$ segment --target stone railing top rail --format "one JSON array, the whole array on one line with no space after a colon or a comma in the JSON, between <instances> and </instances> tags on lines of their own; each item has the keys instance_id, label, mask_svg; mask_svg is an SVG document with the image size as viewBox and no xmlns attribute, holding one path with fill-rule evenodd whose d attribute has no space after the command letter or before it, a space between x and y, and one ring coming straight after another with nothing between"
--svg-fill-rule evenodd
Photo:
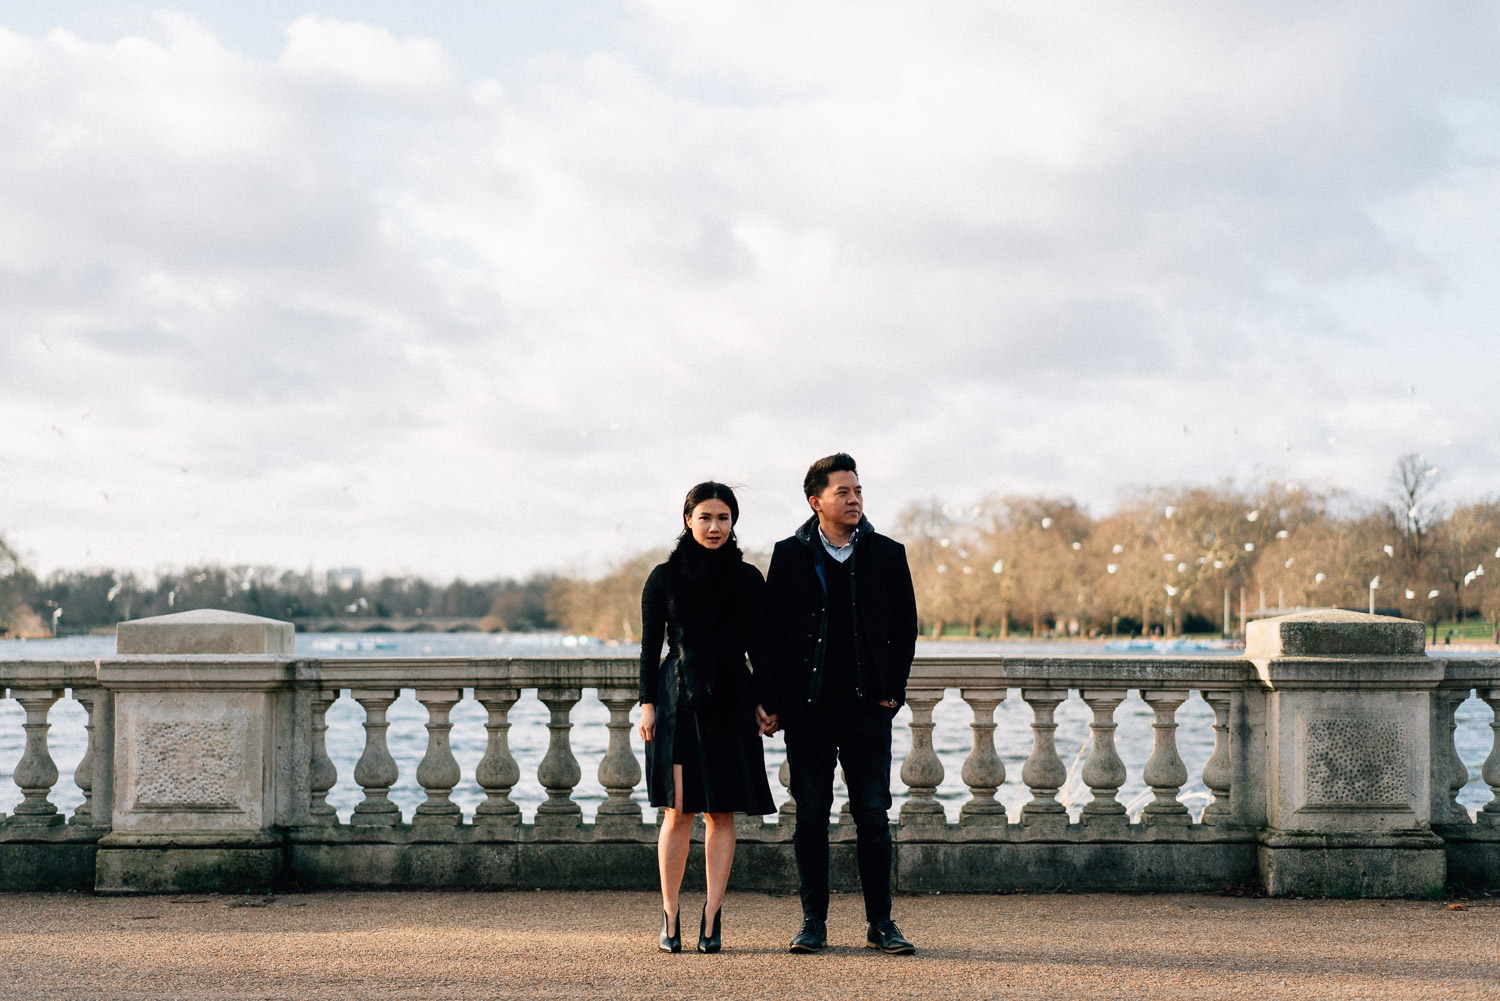
<instances>
[{"instance_id":1,"label":"stone railing top rail","mask_svg":"<svg viewBox=\"0 0 1500 1001\"><path fill-rule=\"evenodd\" d=\"M411 687L635 687L638 656L626 647L614 652L573 652L501 657L414 656L314 658L273 655L159 654L87 659L0 660L0 688L147 687L263 687L290 684L298 688ZM1117 654L1039 656L921 654L914 660L909 689L1007 687L1169 689L1234 689L1255 685L1276 688L1297 680L1237 657L1148 656ZM1452 688L1500 686L1500 657L1400 657L1395 666L1408 684L1421 674L1420 687L1439 684ZM1391 672L1386 658L1358 656L1297 658L1303 682L1361 683L1378 688Z\"/></svg>"}]
</instances>

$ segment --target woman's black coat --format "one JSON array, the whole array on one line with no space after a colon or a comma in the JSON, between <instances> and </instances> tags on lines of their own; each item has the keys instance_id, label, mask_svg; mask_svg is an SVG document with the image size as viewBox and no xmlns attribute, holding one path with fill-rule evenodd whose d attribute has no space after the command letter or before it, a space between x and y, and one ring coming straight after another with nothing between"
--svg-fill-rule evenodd
<instances>
[{"instance_id":1,"label":"woman's black coat","mask_svg":"<svg viewBox=\"0 0 1500 1001\"><path fill-rule=\"evenodd\" d=\"M640 663L640 701L656 705L656 738L646 744L648 797L652 806L671 807L674 799L673 763L683 765L683 811L774 813L755 714L758 701L757 678L746 666L746 652L757 665L765 664L762 612L765 584L759 570L735 556L731 565L706 579L692 579L683 572L678 555L652 569L642 594L643 636ZM664 638L668 647L665 660L660 657Z\"/></svg>"}]
</instances>

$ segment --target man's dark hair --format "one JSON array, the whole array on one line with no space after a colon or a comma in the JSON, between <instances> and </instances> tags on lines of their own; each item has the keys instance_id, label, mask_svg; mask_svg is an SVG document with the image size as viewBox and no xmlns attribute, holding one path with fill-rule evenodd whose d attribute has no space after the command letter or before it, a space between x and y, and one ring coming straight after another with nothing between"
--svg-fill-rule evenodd
<instances>
[{"instance_id":1,"label":"man's dark hair","mask_svg":"<svg viewBox=\"0 0 1500 1001\"><path fill-rule=\"evenodd\" d=\"M847 471L858 475L856 463L853 457L846 453L839 452L819 459L812 463L804 477L803 492L806 497L820 496L828 484L831 473L841 471Z\"/></svg>"}]
</instances>

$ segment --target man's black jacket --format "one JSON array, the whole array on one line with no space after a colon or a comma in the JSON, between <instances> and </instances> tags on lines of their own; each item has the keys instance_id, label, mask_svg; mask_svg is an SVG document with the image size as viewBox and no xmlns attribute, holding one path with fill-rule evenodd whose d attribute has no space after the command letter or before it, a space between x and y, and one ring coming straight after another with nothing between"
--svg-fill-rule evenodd
<instances>
[{"instance_id":1,"label":"man's black jacket","mask_svg":"<svg viewBox=\"0 0 1500 1001\"><path fill-rule=\"evenodd\" d=\"M832 560L822 545L815 515L791 537L776 544L768 573L765 609L773 675L760 685L765 711L779 715L784 725L794 725L808 705L819 698L828 623L827 595L821 571L823 560ZM918 625L913 587L903 545L876 532L863 517L853 533L851 592L857 695L861 701L902 703L914 654Z\"/></svg>"}]
</instances>

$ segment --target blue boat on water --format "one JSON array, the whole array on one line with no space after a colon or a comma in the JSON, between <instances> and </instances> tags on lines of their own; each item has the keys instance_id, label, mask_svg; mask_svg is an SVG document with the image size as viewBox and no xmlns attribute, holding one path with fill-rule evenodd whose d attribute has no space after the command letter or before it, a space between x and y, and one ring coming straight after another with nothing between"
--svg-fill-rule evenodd
<instances>
[{"instance_id":1,"label":"blue boat on water","mask_svg":"<svg viewBox=\"0 0 1500 1001\"><path fill-rule=\"evenodd\" d=\"M1235 639L1133 639L1104 643L1104 649L1115 652L1154 652L1161 653L1226 651L1243 649L1244 641Z\"/></svg>"}]
</instances>

